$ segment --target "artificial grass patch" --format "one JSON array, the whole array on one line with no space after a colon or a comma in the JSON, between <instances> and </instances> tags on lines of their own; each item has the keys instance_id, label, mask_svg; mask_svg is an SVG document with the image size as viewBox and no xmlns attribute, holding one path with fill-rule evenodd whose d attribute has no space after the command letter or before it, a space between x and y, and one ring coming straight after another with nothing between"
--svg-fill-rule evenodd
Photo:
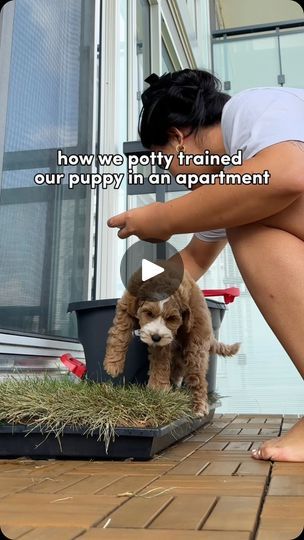
<instances>
[{"instance_id":1,"label":"artificial grass patch","mask_svg":"<svg viewBox=\"0 0 304 540\"><path fill-rule=\"evenodd\" d=\"M191 394L186 390L171 390L167 392L137 385L115 386L110 383L100 384L86 381L76 384L70 380L56 380L46 376L42 379L30 377L23 379L19 379L12 377L0 384L0 422L14 425L19 424L28 425L32 429L39 427L45 433L54 433L58 437L63 434L64 429L68 427L84 429L84 434L91 435L98 433L98 440L104 439L106 447L114 436L116 427L143 428L155 428L169 424L181 418L193 418ZM211 403L218 399L214 394L210 398Z\"/></svg>"}]
</instances>

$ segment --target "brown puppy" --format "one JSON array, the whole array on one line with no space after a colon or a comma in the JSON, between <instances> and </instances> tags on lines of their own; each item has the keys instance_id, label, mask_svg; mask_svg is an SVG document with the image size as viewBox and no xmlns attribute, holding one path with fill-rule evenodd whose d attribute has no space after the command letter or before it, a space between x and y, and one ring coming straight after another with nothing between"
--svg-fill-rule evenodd
<instances>
[{"instance_id":1,"label":"brown puppy","mask_svg":"<svg viewBox=\"0 0 304 540\"><path fill-rule=\"evenodd\" d=\"M209 352L217 353L223 356L231 356L237 353L239 349L240 344L226 345L217 342L213 334L211 317L205 299L195 281L185 272L181 283L174 294L164 299L166 289L177 278L172 267L156 278L160 301L156 301L157 293L154 281L153 296L153 301L149 300L152 280L142 283L139 271L131 278L128 288L122 298L118 301L113 325L109 331L104 366L108 374L115 377L123 372L126 354L134 331L138 334L143 342L147 343L150 365L148 386L155 388L169 389L172 384L180 386L183 381L191 390L193 394L193 410L199 417L209 413L206 375L208 370Z\"/></svg>"}]
</instances>

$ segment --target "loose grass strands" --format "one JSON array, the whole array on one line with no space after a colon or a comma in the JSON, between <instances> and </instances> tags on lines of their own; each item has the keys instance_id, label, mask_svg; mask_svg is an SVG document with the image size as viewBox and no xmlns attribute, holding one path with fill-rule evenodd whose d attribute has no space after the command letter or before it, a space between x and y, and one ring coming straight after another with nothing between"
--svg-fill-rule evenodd
<instances>
[{"instance_id":1,"label":"loose grass strands","mask_svg":"<svg viewBox=\"0 0 304 540\"><path fill-rule=\"evenodd\" d=\"M149 499L157 497L166 493L174 489L176 489L176 486L164 489L163 487L154 488L144 493L140 493L140 494L133 492L128 492L122 493L117 495L117 497L127 497L125 496L133 497L144 498ZM152 495L148 495L151 493L158 490L162 490Z\"/></svg>"},{"instance_id":2,"label":"loose grass strands","mask_svg":"<svg viewBox=\"0 0 304 540\"><path fill-rule=\"evenodd\" d=\"M172 390L167 392L134 385L122 386L115 386L110 383L99 384L85 381L77 385L69 380L56 380L47 376L43 379L31 377L17 379L12 376L0 384L0 422L15 425L26 424L31 430L38 429L48 437L52 432L59 440L66 427L83 430L84 435L89 436L97 433L99 440L103 439L107 448L113 439L116 427L135 428L154 428L163 426L182 418L192 419L192 401L189 392L182 390Z\"/></svg>"}]
</instances>

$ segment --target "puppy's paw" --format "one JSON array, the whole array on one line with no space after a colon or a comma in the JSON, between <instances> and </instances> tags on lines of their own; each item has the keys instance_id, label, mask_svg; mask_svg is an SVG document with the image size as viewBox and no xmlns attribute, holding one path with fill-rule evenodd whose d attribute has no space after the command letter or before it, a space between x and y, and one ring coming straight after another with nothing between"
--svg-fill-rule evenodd
<instances>
[{"instance_id":1,"label":"puppy's paw","mask_svg":"<svg viewBox=\"0 0 304 540\"><path fill-rule=\"evenodd\" d=\"M124 360L120 360L116 358L108 357L106 357L104 361L104 368L108 375L112 376L114 378L123 373L124 367Z\"/></svg>"},{"instance_id":2,"label":"puppy's paw","mask_svg":"<svg viewBox=\"0 0 304 540\"><path fill-rule=\"evenodd\" d=\"M171 381L173 386L175 387L173 388L180 389L182 387L183 379L183 377L181 377Z\"/></svg>"},{"instance_id":3,"label":"puppy's paw","mask_svg":"<svg viewBox=\"0 0 304 540\"><path fill-rule=\"evenodd\" d=\"M194 406L194 410L195 416L199 417L203 417L208 415L209 413L209 407L208 402L205 402L205 401L201 403Z\"/></svg>"},{"instance_id":4,"label":"puppy's paw","mask_svg":"<svg viewBox=\"0 0 304 540\"><path fill-rule=\"evenodd\" d=\"M152 389L168 391L171 389L171 385L167 383L162 383L161 381L153 380L149 380L147 386Z\"/></svg>"}]
</instances>

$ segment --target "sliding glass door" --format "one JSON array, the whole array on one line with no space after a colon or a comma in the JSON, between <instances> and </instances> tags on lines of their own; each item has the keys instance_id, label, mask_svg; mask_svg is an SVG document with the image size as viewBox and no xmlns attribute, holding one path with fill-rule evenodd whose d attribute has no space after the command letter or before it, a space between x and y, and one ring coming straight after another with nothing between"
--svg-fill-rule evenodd
<instances>
[{"instance_id":1,"label":"sliding glass door","mask_svg":"<svg viewBox=\"0 0 304 540\"><path fill-rule=\"evenodd\" d=\"M88 186L79 186L69 189L66 180L67 172L77 172L77 168L57 166L57 152L59 148L66 154L92 153L93 91L92 72L96 50L94 44L94 23L95 0L16 0L7 4L2 11L0 27L0 60L1 72L0 95L1 104L0 143L0 332L9 332L68 338L75 337L75 325L66 313L68 302L90 298L91 293L92 255L92 215L93 195ZM38 173L61 173L65 175L60 185L36 185L33 177Z\"/></svg>"}]
</instances>

